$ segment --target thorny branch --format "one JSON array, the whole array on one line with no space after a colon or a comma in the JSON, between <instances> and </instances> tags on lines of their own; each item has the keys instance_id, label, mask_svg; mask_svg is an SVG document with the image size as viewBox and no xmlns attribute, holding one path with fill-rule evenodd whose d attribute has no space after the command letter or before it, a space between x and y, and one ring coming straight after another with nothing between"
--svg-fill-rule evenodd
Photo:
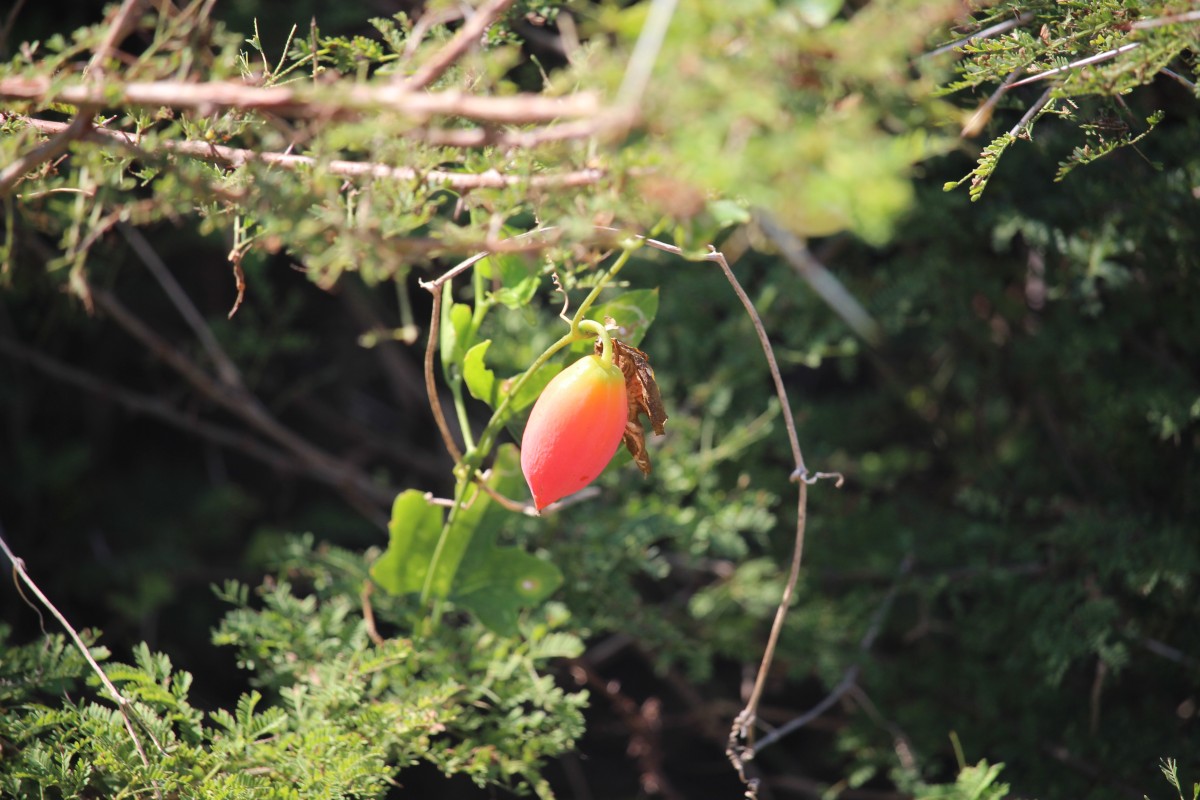
<instances>
[{"instance_id":1,"label":"thorny branch","mask_svg":"<svg viewBox=\"0 0 1200 800\"><path fill-rule=\"evenodd\" d=\"M404 87L413 91L422 89L430 85L448 69L451 65L474 45L478 43L481 37L499 17L505 11L512 6L515 0L486 0L466 21L448 43L431 58L420 66L416 72L403 81Z\"/></svg>"},{"instance_id":2,"label":"thorny branch","mask_svg":"<svg viewBox=\"0 0 1200 800\"><path fill-rule=\"evenodd\" d=\"M584 169L567 172L538 175L506 175L494 170L481 173L464 173L445 170L417 170L413 168L379 163L341 160L320 161L314 157L286 153L266 152L213 144L206 141L161 139L154 142L154 147L165 151L235 168L254 162L291 169L317 167L339 176L414 181L461 190L526 186L532 189L577 187L598 183L606 174L600 169ZM133 133L100 127L73 133L71 139L84 138L94 141L118 141L129 146L142 146L145 138ZM59 135L70 126L63 123L22 116L21 120L43 132ZM487 144L488 131L464 131L448 132L479 140L469 145ZM495 134L499 143L508 135L519 147L528 144L519 141L520 136L535 136L536 132L512 132L512 134ZM545 131L552 134L556 129L551 128ZM51 155L39 159L45 162ZM0 182L0 194L5 186Z\"/></svg>"}]
</instances>

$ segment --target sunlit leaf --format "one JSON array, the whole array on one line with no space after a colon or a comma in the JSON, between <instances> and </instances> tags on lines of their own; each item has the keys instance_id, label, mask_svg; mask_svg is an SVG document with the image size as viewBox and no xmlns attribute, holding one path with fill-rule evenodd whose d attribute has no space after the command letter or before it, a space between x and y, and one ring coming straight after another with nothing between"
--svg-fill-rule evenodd
<instances>
[{"instance_id":1,"label":"sunlit leaf","mask_svg":"<svg viewBox=\"0 0 1200 800\"><path fill-rule=\"evenodd\" d=\"M371 575L379 585L391 594L404 594L421 591L442 526L443 510L428 503L422 492L410 488L396 497L389 526L389 547L371 567Z\"/></svg>"}]
</instances>

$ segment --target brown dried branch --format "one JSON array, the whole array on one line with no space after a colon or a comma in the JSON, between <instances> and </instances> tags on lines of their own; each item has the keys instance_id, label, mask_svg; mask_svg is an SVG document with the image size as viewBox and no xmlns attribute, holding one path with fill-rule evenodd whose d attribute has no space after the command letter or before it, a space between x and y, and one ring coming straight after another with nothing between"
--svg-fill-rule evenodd
<instances>
[{"instance_id":1,"label":"brown dried branch","mask_svg":"<svg viewBox=\"0 0 1200 800\"><path fill-rule=\"evenodd\" d=\"M269 111L281 117L332 119L352 118L392 110L420 123L439 116L450 116L497 124L547 123L555 120L597 116L602 110L596 94L583 92L558 98L526 93L509 96L468 95L455 91L435 93L413 92L403 86L380 84L324 86L305 83L267 87L232 81L193 83L174 81L57 85L48 77L11 77L0 80L0 98L35 102L44 107L54 102L85 106L142 107L187 109L207 114L226 109Z\"/></svg>"},{"instance_id":2,"label":"brown dried branch","mask_svg":"<svg viewBox=\"0 0 1200 800\"><path fill-rule=\"evenodd\" d=\"M353 506L374 522L386 525L386 517L380 513L380 507L389 505L395 493L392 489L378 485L356 466L325 452L277 421L255 397L243 388L223 384L213 378L134 315L108 290L92 289L96 305L109 314L118 325L179 374L208 399L231 412L299 459L318 478L338 489Z\"/></svg>"},{"instance_id":3,"label":"brown dried branch","mask_svg":"<svg viewBox=\"0 0 1200 800\"><path fill-rule=\"evenodd\" d=\"M0 337L0 352L34 368L51 378L95 394L112 401L134 413L143 414L209 440L220 446L236 450L281 472L290 473L299 471L297 461L286 454L232 429L202 420L181 411L161 399L140 394L112 384L96 376L51 358L14 340Z\"/></svg>"},{"instance_id":4,"label":"brown dried branch","mask_svg":"<svg viewBox=\"0 0 1200 800\"><path fill-rule=\"evenodd\" d=\"M117 228L158 283L191 329L212 361L222 383L236 387L242 386L242 378L239 370L220 345L211 329L162 259L139 229L124 223L118 223Z\"/></svg>"},{"instance_id":5,"label":"brown dried branch","mask_svg":"<svg viewBox=\"0 0 1200 800\"><path fill-rule=\"evenodd\" d=\"M440 77L449 67L469 49L476 44L491 25L513 4L516 0L486 0L467 20L454 36L436 53L403 82L404 88L415 91L427 87Z\"/></svg>"},{"instance_id":6,"label":"brown dried branch","mask_svg":"<svg viewBox=\"0 0 1200 800\"><path fill-rule=\"evenodd\" d=\"M340 176L415 181L462 190L522 186L537 189L550 187L568 188L595 184L605 177L605 172L596 168L544 175L506 175L494 170L482 173L464 173L442 170L419 171L413 168L370 162L335 160L324 162L312 157L287 153L263 152L219 145L197 140L158 140L155 147L171 152L235 168L251 162L257 162L291 169L317 167ZM143 137L132 133L104 128L94 128L71 137L96 141L115 140L130 146L143 147ZM69 127L63 123L22 116L22 121L46 133L57 134Z\"/></svg>"}]
</instances>

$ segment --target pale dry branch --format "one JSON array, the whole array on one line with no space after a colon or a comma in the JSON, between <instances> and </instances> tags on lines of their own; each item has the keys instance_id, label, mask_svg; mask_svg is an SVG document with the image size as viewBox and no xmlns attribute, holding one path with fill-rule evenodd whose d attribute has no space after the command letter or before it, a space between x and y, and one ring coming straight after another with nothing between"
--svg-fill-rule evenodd
<instances>
[{"instance_id":1,"label":"pale dry branch","mask_svg":"<svg viewBox=\"0 0 1200 800\"><path fill-rule=\"evenodd\" d=\"M770 214L760 211L755 214L755 221L788 262L809 285L812 290L857 334L872 346L877 346L882 342L883 336L881 327L824 264L815 257L800 238L776 222Z\"/></svg>"},{"instance_id":2,"label":"pale dry branch","mask_svg":"<svg viewBox=\"0 0 1200 800\"><path fill-rule=\"evenodd\" d=\"M1034 102L1018 122L1009 131L1009 136L1018 136L1021 132L1041 111L1051 99L1053 92L1053 87L1044 91L1042 95Z\"/></svg>"},{"instance_id":3,"label":"pale dry branch","mask_svg":"<svg viewBox=\"0 0 1200 800\"><path fill-rule=\"evenodd\" d=\"M431 85L459 58L478 42L487 30L516 0L487 0L468 17L463 25L445 45L403 82L404 87L410 90L419 90Z\"/></svg>"},{"instance_id":4,"label":"pale dry branch","mask_svg":"<svg viewBox=\"0 0 1200 800\"><path fill-rule=\"evenodd\" d=\"M1173 24L1200 22L1200 10L1196 10L1178 14L1161 17L1142 20L1133 23L1131 27L1136 30L1148 29Z\"/></svg>"},{"instance_id":5,"label":"pale dry branch","mask_svg":"<svg viewBox=\"0 0 1200 800\"><path fill-rule=\"evenodd\" d=\"M462 190L524 186L531 189L554 188L570 188L596 184L607 175L600 169L584 169L567 172L536 175L508 175L492 170L482 173L463 173L444 170L422 170L373 162L362 162L339 160L322 161L310 156L252 150L213 144L204 141L161 139L153 143L153 148L235 168L254 162L290 169L322 169L332 174L347 177L410 181ZM154 152L143 137L133 133L105 128L93 128L71 137L97 141L114 140L129 146L138 147ZM63 123L22 116L22 121L43 132L57 135L68 127Z\"/></svg>"},{"instance_id":6,"label":"pale dry branch","mask_svg":"<svg viewBox=\"0 0 1200 800\"><path fill-rule=\"evenodd\" d=\"M145 5L146 0L124 0L113 15L104 39L94 52L92 57L82 72L83 77L102 78L104 74L103 63L112 53L113 49L133 30L137 23L137 16Z\"/></svg>"},{"instance_id":7,"label":"pale dry branch","mask_svg":"<svg viewBox=\"0 0 1200 800\"><path fill-rule=\"evenodd\" d=\"M1001 34L1029 23L1034 17L1033 12L1026 11L1011 19L993 25L955 41L939 47L927 53L923 54L923 58L934 57L966 45L974 41L987 38Z\"/></svg>"},{"instance_id":8,"label":"pale dry branch","mask_svg":"<svg viewBox=\"0 0 1200 800\"><path fill-rule=\"evenodd\" d=\"M411 91L401 85L367 84L326 86L303 83L266 87L235 81L215 81L196 83L177 81L86 83L58 85L48 77L12 77L0 79L0 98L38 103L41 107L54 103L101 107L133 107L186 109L208 114L227 109L268 111L282 117L328 119L352 118L391 110L419 123L440 116L456 117L496 124L547 123L555 120L597 116L602 110L597 94L584 92L557 98L528 93L508 96L481 96L452 91L433 93Z\"/></svg>"},{"instance_id":9,"label":"pale dry branch","mask_svg":"<svg viewBox=\"0 0 1200 800\"><path fill-rule=\"evenodd\" d=\"M653 68L663 44L677 5L677 0L651 0L650 7L644 24L629 60L627 68L617 95L617 104L625 116L631 120L635 115L652 77Z\"/></svg>"}]
</instances>

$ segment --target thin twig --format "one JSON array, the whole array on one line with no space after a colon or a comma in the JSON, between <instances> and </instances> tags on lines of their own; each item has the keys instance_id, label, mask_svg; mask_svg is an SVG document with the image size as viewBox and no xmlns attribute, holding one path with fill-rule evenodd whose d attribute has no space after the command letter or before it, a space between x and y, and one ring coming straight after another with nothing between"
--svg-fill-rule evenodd
<instances>
[{"instance_id":1,"label":"thin twig","mask_svg":"<svg viewBox=\"0 0 1200 800\"><path fill-rule=\"evenodd\" d=\"M391 489L379 485L357 467L326 453L277 421L265 408L260 401L246 390L222 384L215 380L133 314L108 290L92 289L97 304L131 335L178 373L206 397L234 414L302 460L304 464L324 481L339 489L349 502L377 524L384 519L377 507L389 505L395 494Z\"/></svg>"},{"instance_id":2,"label":"thin twig","mask_svg":"<svg viewBox=\"0 0 1200 800\"><path fill-rule=\"evenodd\" d=\"M137 23L137 16L147 0L124 0L115 13L110 23L104 39L94 52L89 62L84 68L82 73L82 77L102 78L104 74L103 63L111 54L113 49L133 30Z\"/></svg>"},{"instance_id":3,"label":"thin twig","mask_svg":"<svg viewBox=\"0 0 1200 800\"><path fill-rule=\"evenodd\" d=\"M820 716L848 691L855 683L861 671L861 659L869 652L882 629L883 623L897 595L903 578L910 572L915 559L910 555L903 560L890 588L873 614L867 629L859 643L860 660L847 669L838 683L824 699L810 710L772 731L753 746L752 752L755 756L767 747L784 737L808 724L814 719Z\"/></svg>"},{"instance_id":4,"label":"thin twig","mask_svg":"<svg viewBox=\"0 0 1200 800\"><path fill-rule=\"evenodd\" d=\"M69 124L63 124L59 131L49 139L16 159L0 171L0 196L5 196L27 174L37 166L52 160L66 152L72 142L85 137L91 127L92 106L81 107Z\"/></svg>"},{"instance_id":5,"label":"thin twig","mask_svg":"<svg viewBox=\"0 0 1200 800\"><path fill-rule=\"evenodd\" d=\"M1200 21L1200 10L1197 10L1169 16L1143 20L1133 23L1131 27L1136 30L1148 29L1172 24L1183 23L1188 23Z\"/></svg>"},{"instance_id":6,"label":"thin twig","mask_svg":"<svg viewBox=\"0 0 1200 800\"><path fill-rule=\"evenodd\" d=\"M824 264L820 262L797 236L776 222L770 214L760 210L755 213L755 221L765 234L776 246L784 257L820 298L857 334L872 346L879 346L883 339L882 328Z\"/></svg>"},{"instance_id":7,"label":"thin twig","mask_svg":"<svg viewBox=\"0 0 1200 800\"><path fill-rule=\"evenodd\" d=\"M435 93L413 92L401 86L381 84L324 86L305 83L265 87L237 81L215 81L199 83L175 81L56 85L52 79L43 77L13 77L0 79L0 98L31 101L44 105L57 102L86 106L140 107L202 110L207 114L226 109L261 110L288 117L330 119L352 118L392 110L418 122L443 115L499 124L547 123L559 119L593 117L603 112L596 93L582 92L556 98L532 93L503 96L470 95L455 91Z\"/></svg>"},{"instance_id":8,"label":"thin twig","mask_svg":"<svg viewBox=\"0 0 1200 800\"><path fill-rule=\"evenodd\" d=\"M428 87L471 47L477 44L483 35L508 8L512 6L515 0L487 0L468 17L463 25L451 39L429 59L422 63L415 73L406 79L403 84L408 90L419 90Z\"/></svg>"},{"instance_id":9,"label":"thin twig","mask_svg":"<svg viewBox=\"0 0 1200 800\"><path fill-rule=\"evenodd\" d=\"M1009 136L1017 136L1034 118L1047 104L1051 98L1053 91L1052 87L1045 90L1041 96L1030 107L1018 122L1013 127L1009 132Z\"/></svg>"},{"instance_id":10,"label":"thin twig","mask_svg":"<svg viewBox=\"0 0 1200 800\"><path fill-rule=\"evenodd\" d=\"M1010 89L1042 80L1080 67L1109 60L1119 55L1142 46L1137 41L1120 46L1114 49L1097 54L1042 72L1012 83Z\"/></svg>"},{"instance_id":11,"label":"thin twig","mask_svg":"<svg viewBox=\"0 0 1200 800\"><path fill-rule=\"evenodd\" d=\"M605 177L605 171L597 169L583 169L560 173L529 175L506 175L494 169L481 173L464 173L445 170L422 170L373 162L338 160L322 161L313 157L288 153L265 152L212 144L206 141L161 139L154 142L154 148L236 168L254 162L291 169L316 167L341 176L413 181L435 186L446 186L456 189L503 188L513 186L525 186L532 189L577 187L595 184ZM132 133L104 128L95 128L72 138L86 138L92 141L117 140L130 146L141 146L143 137ZM57 133L69 127L63 123L22 116L22 121L44 132Z\"/></svg>"},{"instance_id":12,"label":"thin twig","mask_svg":"<svg viewBox=\"0 0 1200 800\"><path fill-rule=\"evenodd\" d=\"M222 382L231 386L242 386L241 373L218 342L211 329L158 253L138 229L124 222L118 223L117 228L162 288L193 332L212 361Z\"/></svg>"},{"instance_id":13,"label":"thin twig","mask_svg":"<svg viewBox=\"0 0 1200 800\"><path fill-rule=\"evenodd\" d=\"M1003 95L1024 72L1024 68L1020 68L1009 73L1001 84L977 110L963 126L960 132L960 138L973 137L981 131L991 117L994 108Z\"/></svg>"},{"instance_id":14,"label":"thin twig","mask_svg":"<svg viewBox=\"0 0 1200 800\"><path fill-rule=\"evenodd\" d=\"M1160 72L1175 80L1195 93L1196 88L1196 84L1192 81L1186 78L1172 70L1164 67L1160 69Z\"/></svg>"},{"instance_id":15,"label":"thin twig","mask_svg":"<svg viewBox=\"0 0 1200 800\"><path fill-rule=\"evenodd\" d=\"M987 38L1004 33L1011 29L1025 25L1034 18L1033 12L1026 11L1014 18L993 25L958 40L939 47L921 56L921 58L930 58L958 48L977 40Z\"/></svg>"},{"instance_id":16,"label":"thin twig","mask_svg":"<svg viewBox=\"0 0 1200 800\"><path fill-rule=\"evenodd\" d=\"M718 265L738 297L751 320L767 361L770 372L781 406L795 467L795 472L800 478L807 475L794 420L787 394L774 352L764 325L753 303L740 284L721 251L713 249L705 259Z\"/></svg>"},{"instance_id":17,"label":"thin twig","mask_svg":"<svg viewBox=\"0 0 1200 800\"><path fill-rule=\"evenodd\" d=\"M120 692L94 658L89 649L75 629L29 575L26 569L24 560L15 555L5 540L3 526L0 524L0 546L12 564L14 572L34 594L46 609L58 620L111 696L122 716L126 729L130 736L144 766L149 769L151 764L140 739L133 725L129 700ZM166 753L162 746L148 729L142 725L160 752ZM153 785L155 796L161 798L156 781Z\"/></svg>"},{"instance_id":18,"label":"thin twig","mask_svg":"<svg viewBox=\"0 0 1200 800\"><path fill-rule=\"evenodd\" d=\"M96 376L51 358L14 340L0 337L0 352L31 366L51 378L106 398L133 412L149 416L185 431L198 435L221 446L237 450L282 472L288 473L297 472L300 464L286 453L275 449L226 427L198 419L193 415L181 411L163 400L140 394L112 384ZM314 477L321 479L320 475L309 472Z\"/></svg>"}]
</instances>

